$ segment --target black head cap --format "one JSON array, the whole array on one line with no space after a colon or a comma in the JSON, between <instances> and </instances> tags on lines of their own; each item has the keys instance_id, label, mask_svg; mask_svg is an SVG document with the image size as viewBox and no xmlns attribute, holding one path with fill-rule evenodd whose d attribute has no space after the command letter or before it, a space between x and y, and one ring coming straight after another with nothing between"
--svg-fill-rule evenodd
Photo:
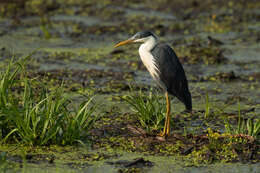
<instances>
[{"instance_id":1,"label":"black head cap","mask_svg":"<svg viewBox=\"0 0 260 173\"><path fill-rule=\"evenodd\" d=\"M157 37L150 31L139 31L141 32L137 32L133 37L133 38L138 39L145 38L150 36Z\"/></svg>"}]
</instances>

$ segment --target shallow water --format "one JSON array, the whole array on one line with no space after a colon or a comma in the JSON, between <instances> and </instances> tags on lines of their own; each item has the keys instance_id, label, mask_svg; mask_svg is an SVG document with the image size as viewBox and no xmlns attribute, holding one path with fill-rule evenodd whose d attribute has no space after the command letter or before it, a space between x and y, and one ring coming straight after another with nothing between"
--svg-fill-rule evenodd
<instances>
[{"instance_id":1,"label":"shallow water","mask_svg":"<svg viewBox=\"0 0 260 173\"><path fill-rule=\"evenodd\" d=\"M49 22L46 26L41 21L42 17L38 15L29 13L18 17L19 21L17 25L11 17L0 17L0 53L2 61L10 59L10 55L24 56L38 49L32 57L33 59L31 63L32 73L43 72L55 74L62 80L83 85L96 94L96 101L102 103L102 111L107 112L116 107L117 112L111 112L119 115L130 112L129 107L117 97L128 94L130 89L125 89L128 84L141 88L156 87L148 73L140 61L136 45L114 49L114 45L121 40L126 39L137 31L151 29L164 41L168 42L174 49L182 62L189 82L189 86L193 97L193 107L197 112L205 109L205 96L208 92L213 112L218 109L227 114L237 114L239 101L245 117L251 117L260 114L260 43L259 17L260 11L260 4L249 1L247 5L230 3L228 5L221 3L205 7L202 1L195 1L187 6L181 3L173 4L148 2L140 4L136 2L104 2L100 4L85 2L80 6L74 1L62 6L59 10L48 12ZM132 153L124 153L118 160L129 160L139 157L143 157L155 163L152 168L143 168L144 172L189 172L193 173L200 172L259 172L260 164L216 164L199 167L188 167L179 164L179 160L172 156L155 156ZM119 168L106 164L106 159L91 166L86 166L81 169L63 168L64 165L50 166L47 170L39 169L37 164L30 164L24 169L28 171L35 170L46 172L50 171L75 172L81 171L102 172L116 172ZM208 128L199 120L194 120L186 130L192 132L201 126L200 132ZM177 117L185 107L173 97L173 112ZM60 71L67 71L72 74L68 77L58 76ZM215 61L219 52L226 60ZM212 37L217 43L209 40L208 36ZM216 127L223 127L218 121ZM80 75L86 71L86 76ZM50 38L45 37L49 34Z\"/></svg>"},{"instance_id":2,"label":"shallow water","mask_svg":"<svg viewBox=\"0 0 260 173\"><path fill-rule=\"evenodd\" d=\"M254 164L243 164L239 163L227 164L217 164L206 166L208 165L202 165L198 167L187 167L175 157L173 156L164 157L166 156L149 156L141 154L129 153L120 153L119 157L115 159L111 159L92 163L88 166L82 166L82 168L75 168L68 166L61 165L58 163L54 165L46 164L37 165L31 164L27 164L23 170L23 171L28 172L38 172L42 173L47 172L90 172L102 173L103 172L112 173L120 171L124 171L131 170L131 168L123 166L123 165L139 158L144 158L145 161L150 161L152 164L152 166L142 166L132 167L132 170L155 173L165 173L169 172L184 173L209 173L213 172L218 173L228 173L232 172L237 173L243 172L244 173L258 173L260 168L260 163ZM111 163L120 163L122 164L111 165Z\"/></svg>"}]
</instances>

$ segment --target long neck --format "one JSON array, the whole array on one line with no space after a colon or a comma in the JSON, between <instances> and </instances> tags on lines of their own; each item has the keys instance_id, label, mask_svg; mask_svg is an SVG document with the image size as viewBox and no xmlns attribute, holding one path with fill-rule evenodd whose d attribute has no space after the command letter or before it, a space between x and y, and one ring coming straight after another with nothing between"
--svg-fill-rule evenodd
<instances>
[{"instance_id":1,"label":"long neck","mask_svg":"<svg viewBox=\"0 0 260 173\"><path fill-rule=\"evenodd\" d=\"M158 39L154 37L150 36L150 38L145 41L141 46L147 51L151 51L155 46L157 43Z\"/></svg>"}]
</instances>

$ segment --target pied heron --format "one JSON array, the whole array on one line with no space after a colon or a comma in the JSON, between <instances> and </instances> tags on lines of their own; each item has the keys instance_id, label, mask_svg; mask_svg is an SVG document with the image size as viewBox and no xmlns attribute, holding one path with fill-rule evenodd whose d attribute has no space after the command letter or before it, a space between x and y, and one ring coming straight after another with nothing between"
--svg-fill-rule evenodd
<instances>
[{"instance_id":1,"label":"pied heron","mask_svg":"<svg viewBox=\"0 0 260 173\"><path fill-rule=\"evenodd\" d=\"M126 44L138 42L142 43L139 49L139 54L142 61L145 66L157 84L165 93L166 100L167 106L166 117L163 131L159 136L169 136L170 132L170 114L171 108L168 93L178 98L185 106L187 111L192 112L192 102L191 95L189 91L188 84L184 70L180 62L173 49L167 44L163 43L159 43L158 38L156 35L149 31L143 31L137 33L133 36L127 40L118 43L114 47L118 47Z\"/></svg>"}]
</instances>

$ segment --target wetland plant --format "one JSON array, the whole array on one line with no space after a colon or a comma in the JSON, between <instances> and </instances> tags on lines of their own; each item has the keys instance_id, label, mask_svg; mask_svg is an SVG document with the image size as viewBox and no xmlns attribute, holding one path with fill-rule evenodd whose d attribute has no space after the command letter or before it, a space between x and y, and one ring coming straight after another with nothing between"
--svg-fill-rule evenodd
<instances>
[{"instance_id":1,"label":"wetland plant","mask_svg":"<svg viewBox=\"0 0 260 173\"><path fill-rule=\"evenodd\" d=\"M247 125L248 135L249 135L255 138L259 138L260 134L260 118L256 119L255 121L252 119L248 119L247 121Z\"/></svg>"},{"instance_id":2,"label":"wetland plant","mask_svg":"<svg viewBox=\"0 0 260 173\"><path fill-rule=\"evenodd\" d=\"M0 73L0 123L1 124L0 131L0 142L17 142L32 145L43 145L58 144L62 145L73 144L77 142L82 143L82 135L88 131L92 126L96 118L93 114L96 106L92 104L92 98L88 98L78 107L71 109L72 102L70 98L64 96L64 91L62 85L55 90L49 91L46 86L45 86L34 79L30 79L26 77L26 73L24 69L25 58L20 60L15 62L11 60L5 72Z\"/></svg>"},{"instance_id":3,"label":"wetland plant","mask_svg":"<svg viewBox=\"0 0 260 173\"><path fill-rule=\"evenodd\" d=\"M125 100L131 107L139 121L142 127L148 131L149 132L155 130L157 131L163 128L163 124L165 117L165 110L166 104L164 101L163 97L159 96L159 95L154 93L154 91L150 91L149 95L148 95L140 90L136 95L132 94L133 95L128 95L124 98Z\"/></svg>"},{"instance_id":4,"label":"wetland plant","mask_svg":"<svg viewBox=\"0 0 260 173\"><path fill-rule=\"evenodd\" d=\"M206 93L205 102L205 109L204 118L209 118L210 112L210 105L208 93Z\"/></svg>"},{"instance_id":5,"label":"wetland plant","mask_svg":"<svg viewBox=\"0 0 260 173\"><path fill-rule=\"evenodd\" d=\"M226 120L224 120L225 124L225 129L228 134L237 135L248 135L253 137L256 139L260 137L260 118L255 119L250 118L246 120L245 119L241 117L240 103L238 103L238 121L237 125L232 125Z\"/></svg>"},{"instance_id":6,"label":"wetland plant","mask_svg":"<svg viewBox=\"0 0 260 173\"><path fill-rule=\"evenodd\" d=\"M6 154L7 156L6 152L0 152L0 171L3 172L1 171L6 172L7 172L7 171L8 162L7 164Z\"/></svg>"},{"instance_id":7,"label":"wetland plant","mask_svg":"<svg viewBox=\"0 0 260 173\"><path fill-rule=\"evenodd\" d=\"M45 18L47 17L41 16L41 23L40 27L41 29L45 39L50 39L52 35L51 36L50 27L50 22L47 21L49 20Z\"/></svg>"}]
</instances>

